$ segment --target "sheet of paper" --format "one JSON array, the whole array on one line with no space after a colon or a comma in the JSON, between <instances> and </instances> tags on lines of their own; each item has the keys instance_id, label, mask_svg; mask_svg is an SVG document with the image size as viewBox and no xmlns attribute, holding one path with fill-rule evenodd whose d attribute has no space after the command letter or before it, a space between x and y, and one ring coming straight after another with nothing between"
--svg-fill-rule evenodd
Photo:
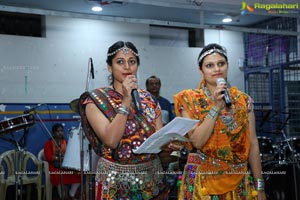
<instances>
[{"instance_id":1,"label":"sheet of paper","mask_svg":"<svg viewBox=\"0 0 300 200\"><path fill-rule=\"evenodd\" d=\"M199 120L194 120L186 118L180 117L176 117L170 122L155 133L150 136L141 146L136 149L132 151L137 154L148 153L159 153L161 150L161 146L168 143L173 140L185 141L189 141L188 140L184 135L189 131L197 124Z\"/></svg>"}]
</instances>

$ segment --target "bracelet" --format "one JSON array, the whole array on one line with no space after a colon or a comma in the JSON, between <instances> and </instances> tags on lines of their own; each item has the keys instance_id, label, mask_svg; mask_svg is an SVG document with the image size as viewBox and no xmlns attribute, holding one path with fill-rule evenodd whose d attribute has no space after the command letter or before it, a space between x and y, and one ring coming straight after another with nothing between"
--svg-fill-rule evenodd
<instances>
[{"instance_id":1,"label":"bracelet","mask_svg":"<svg viewBox=\"0 0 300 200\"><path fill-rule=\"evenodd\" d=\"M256 182L255 186L256 184L256 189L259 191L264 191L264 185L265 187L264 180L261 178L256 178L255 184Z\"/></svg>"},{"instance_id":2,"label":"bracelet","mask_svg":"<svg viewBox=\"0 0 300 200\"><path fill-rule=\"evenodd\" d=\"M122 114L127 116L128 114L129 116L130 111L131 110L127 107L121 104L118 108L117 111L117 113Z\"/></svg>"},{"instance_id":3,"label":"bracelet","mask_svg":"<svg viewBox=\"0 0 300 200\"><path fill-rule=\"evenodd\" d=\"M206 117L210 119L214 119L213 120L217 118L219 114L219 109L214 106L210 109L210 110Z\"/></svg>"}]
</instances>

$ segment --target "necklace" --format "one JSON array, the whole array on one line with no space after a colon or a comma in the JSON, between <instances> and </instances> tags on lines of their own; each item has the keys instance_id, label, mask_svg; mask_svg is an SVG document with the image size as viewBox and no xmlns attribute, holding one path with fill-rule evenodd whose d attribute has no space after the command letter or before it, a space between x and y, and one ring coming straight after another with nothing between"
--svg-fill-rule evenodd
<instances>
[{"instance_id":1,"label":"necklace","mask_svg":"<svg viewBox=\"0 0 300 200\"><path fill-rule=\"evenodd\" d=\"M203 84L202 89L207 97L210 98L213 102L214 100L214 99L209 90L207 86L205 85L207 84Z\"/></svg>"},{"instance_id":2,"label":"necklace","mask_svg":"<svg viewBox=\"0 0 300 200\"><path fill-rule=\"evenodd\" d=\"M223 122L227 127L229 131L232 131L236 129L237 127L236 121L234 119L233 115L233 111L232 107L228 108L230 109L229 112L223 113L220 115L221 119Z\"/></svg>"}]
</instances>

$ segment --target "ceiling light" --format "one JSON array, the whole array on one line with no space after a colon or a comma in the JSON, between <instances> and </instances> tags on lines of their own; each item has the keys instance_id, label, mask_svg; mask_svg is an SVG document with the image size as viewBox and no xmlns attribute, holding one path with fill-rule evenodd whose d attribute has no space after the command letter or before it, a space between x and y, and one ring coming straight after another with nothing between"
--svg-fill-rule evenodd
<instances>
[{"instance_id":1,"label":"ceiling light","mask_svg":"<svg viewBox=\"0 0 300 200\"><path fill-rule=\"evenodd\" d=\"M227 17L223 18L222 22L224 23L228 23L232 22L232 18L230 17Z\"/></svg>"},{"instance_id":2,"label":"ceiling light","mask_svg":"<svg viewBox=\"0 0 300 200\"><path fill-rule=\"evenodd\" d=\"M98 12L102 11L102 7L100 6L94 6L94 8L93 6L91 10L97 12Z\"/></svg>"}]
</instances>

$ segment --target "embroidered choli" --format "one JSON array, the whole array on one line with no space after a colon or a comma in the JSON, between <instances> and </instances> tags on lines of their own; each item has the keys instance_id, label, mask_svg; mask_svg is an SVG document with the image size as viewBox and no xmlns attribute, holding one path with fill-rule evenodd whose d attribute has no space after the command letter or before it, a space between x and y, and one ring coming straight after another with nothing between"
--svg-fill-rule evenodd
<instances>
[{"instance_id":1,"label":"embroidered choli","mask_svg":"<svg viewBox=\"0 0 300 200\"><path fill-rule=\"evenodd\" d=\"M134 154L132 150L136 148L142 144L149 136L155 132L155 121L161 114L159 104L155 101L150 93L144 90L140 89L138 90L140 97L141 101L142 111L140 115L137 114L135 109L131 108L130 113L127 118L125 129L123 136L118 145L116 149L112 149L106 146L107 145L102 145L102 156L106 158L111 159L119 163L124 164L130 164L137 163L153 159L156 155L146 154ZM106 101L98 97L97 100L101 108L101 111L112 121L114 117L112 109L116 111L122 102L122 95L117 92L109 87L97 89L106 97ZM94 102L90 99L85 103L89 103ZM109 106L107 103L104 102L109 102Z\"/></svg>"}]
</instances>

